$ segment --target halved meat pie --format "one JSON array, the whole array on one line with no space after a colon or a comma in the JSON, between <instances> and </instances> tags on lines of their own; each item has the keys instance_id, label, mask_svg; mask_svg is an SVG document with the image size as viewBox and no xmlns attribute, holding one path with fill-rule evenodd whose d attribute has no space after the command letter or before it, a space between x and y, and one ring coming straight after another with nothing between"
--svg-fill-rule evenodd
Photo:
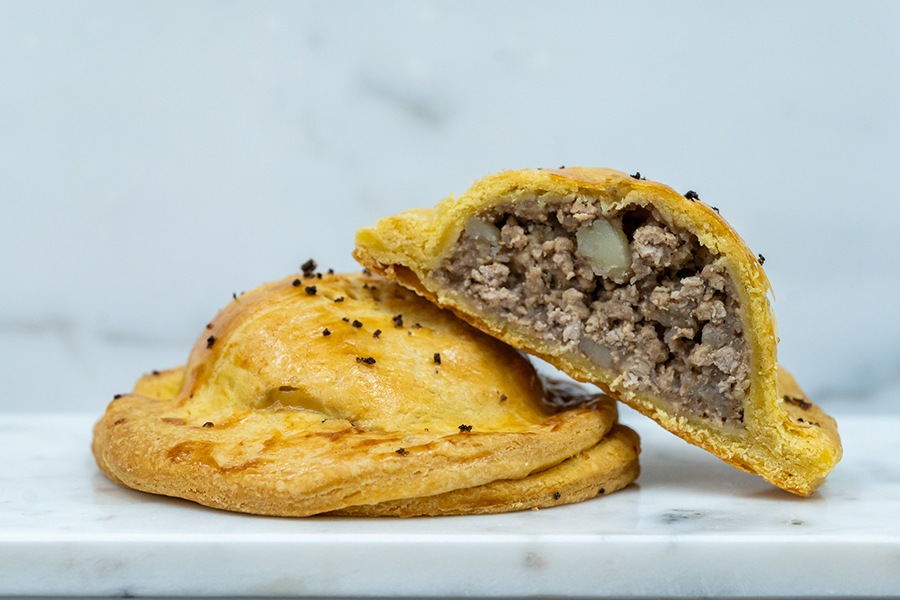
<instances>
[{"instance_id":1,"label":"halved meat pie","mask_svg":"<svg viewBox=\"0 0 900 600\"><path fill-rule=\"evenodd\" d=\"M484 178L459 198L448 198L432 209L409 210L358 231L355 256L363 265L396 280L495 337L545 359L578 380L594 383L690 442L789 491L802 495L810 495L840 459L841 447L834 421L808 400L785 371L777 366L775 325L767 295L770 287L761 263L715 209L701 202L692 191L684 196L665 186L612 170L571 168L567 169L510 171Z\"/></svg>"}]
</instances>

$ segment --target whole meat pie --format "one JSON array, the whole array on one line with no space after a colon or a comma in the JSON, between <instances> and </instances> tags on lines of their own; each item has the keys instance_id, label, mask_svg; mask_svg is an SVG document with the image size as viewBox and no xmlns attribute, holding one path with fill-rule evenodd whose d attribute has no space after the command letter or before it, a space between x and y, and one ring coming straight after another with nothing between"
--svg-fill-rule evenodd
<instances>
[{"instance_id":1,"label":"whole meat pie","mask_svg":"<svg viewBox=\"0 0 900 600\"><path fill-rule=\"evenodd\" d=\"M810 495L840 459L841 448L835 422L809 401L787 372L776 364L776 331L768 298L769 284L762 267L763 258L752 253L712 206L705 205L693 191L682 195L666 186L612 170L573 168L511 171L484 178L459 198L447 198L432 209L409 210L358 231L355 257L366 267L394 279L495 337L545 359L578 380L592 382L686 440L795 494Z\"/></svg>"},{"instance_id":2,"label":"whole meat pie","mask_svg":"<svg viewBox=\"0 0 900 600\"><path fill-rule=\"evenodd\" d=\"M98 465L114 482L143 491L185 498L211 507L268 515L299 516L331 512L358 515L412 515L496 512L569 503L618 490L638 475L638 439L632 431L616 423L616 403L604 396L541 380L525 357L398 285L373 276L306 273L266 285L236 298L202 331L185 367L145 375L131 393L116 397L95 427L93 449Z\"/></svg>"}]
</instances>

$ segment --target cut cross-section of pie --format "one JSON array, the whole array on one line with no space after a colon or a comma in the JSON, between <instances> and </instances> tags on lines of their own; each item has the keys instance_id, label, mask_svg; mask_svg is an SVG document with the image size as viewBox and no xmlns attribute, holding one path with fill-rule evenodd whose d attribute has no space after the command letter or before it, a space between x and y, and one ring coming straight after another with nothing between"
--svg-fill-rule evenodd
<instances>
[{"instance_id":1,"label":"cut cross-section of pie","mask_svg":"<svg viewBox=\"0 0 900 600\"><path fill-rule=\"evenodd\" d=\"M409 210L358 231L354 255L363 265L405 285L499 339L542 358L579 380L594 383L686 440L795 494L811 495L841 458L841 447L835 422L809 401L787 372L777 366L775 325L768 297L770 285L762 267L762 257L754 254L714 208L701 202L695 193L680 194L666 186L609 169L571 168L564 169L508 171L482 179L462 196L445 199L434 208Z\"/></svg>"}]
</instances>

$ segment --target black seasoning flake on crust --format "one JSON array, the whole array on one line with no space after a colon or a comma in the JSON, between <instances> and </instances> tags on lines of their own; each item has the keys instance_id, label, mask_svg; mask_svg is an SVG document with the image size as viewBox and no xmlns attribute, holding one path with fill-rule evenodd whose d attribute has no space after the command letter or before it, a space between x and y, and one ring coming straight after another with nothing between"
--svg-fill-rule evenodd
<instances>
[{"instance_id":1,"label":"black seasoning flake on crust","mask_svg":"<svg viewBox=\"0 0 900 600\"><path fill-rule=\"evenodd\" d=\"M765 260L765 256L760 253L760 254L757 255L757 259L758 259L760 265L764 265L766 258Z\"/></svg>"},{"instance_id":2,"label":"black seasoning flake on crust","mask_svg":"<svg viewBox=\"0 0 900 600\"><path fill-rule=\"evenodd\" d=\"M201 426L204 428L210 428L214 427L214 423L209 421L207 421Z\"/></svg>"},{"instance_id":3,"label":"black seasoning flake on crust","mask_svg":"<svg viewBox=\"0 0 900 600\"><path fill-rule=\"evenodd\" d=\"M553 495L554 500L559 500L561 497L561 493L557 491Z\"/></svg>"},{"instance_id":4,"label":"black seasoning flake on crust","mask_svg":"<svg viewBox=\"0 0 900 600\"><path fill-rule=\"evenodd\" d=\"M341 296L333 300L337 303L344 302L344 298L345 297Z\"/></svg>"},{"instance_id":5,"label":"black seasoning flake on crust","mask_svg":"<svg viewBox=\"0 0 900 600\"><path fill-rule=\"evenodd\" d=\"M212 335L207 338L206 343L207 341L207 349L211 348L214 344L216 340L216 338Z\"/></svg>"},{"instance_id":6,"label":"black seasoning flake on crust","mask_svg":"<svg viewBox=\"0 0 900 600\"><path fill-rule=\"evenodd\" d=\"M691 201L699 200L700 198L698 194L698 193L693 190L690 190L684 194L685 198Z\"/></svg>"},{"instance_id":7,"label":"black seasoning flake on crust","mask_svg":"<svg viewBox=\"0 0 900 600\"><path fill-rule=\"evenodd\" d=\"M402 447L395 450L395 453L401 456L407 456L409 453L409 451Z\"/></svg>"},{"instance_id":8,"label":"black seasoning flake on crust","mask_svg":"<svg viewBox=\"0 0 900 600\"><path fill-rule=\"evenodd\" d=\"M318 265L314 259L311 258L305 262L301 265L301 269L305 277L311 277L313 276Z\"/></svg>"},{"instance_id":9,"label":"black seasoning flake on crust","mask_svg":"<svg viewBox=\"0 0 900 600\"><path fill-rule=\"evenodd\" d=\"M302 283L301 279L298 278L293 280L292 285L295 287L299 287Z\"/></svg>"},{"instance_id":10,"label":"black seasoning flake on crust","mask_svg":"<svg viewBox=\"0 0 900 600\"><path fill-rule=\"evenodd\" d=\"M801 397L796 397L788 395L783 396L784 401L799 407L804 410L808 410L812 407L812 403L808 401Z\"/></svg>"},{"instance_id":11,"label":"black seasoning flake on crust","mask_svg":"<svg viewBox=\"0 0 900 600\"><path fill-rule=\"evenodd\" d=\"M433 362L436 364L440 365L441 363L441 357L440 353L436 352L433 356Z\"/></svg>"},{"instance_id":12,"label":"black seasoning flake on crust","mask_svg":"<svg viewBox=\"0 0 900 600\"><path fill-rule=\"evenodd\" d=\"M373 332L373 338L379 338L383 330L377 329Z\"/></svg>"},{"instance_id":13,"label":"black seasoning flake on crust","mask_svg":"<svg viewBox=\"0 0 900 600\"><path fill-rule=\"evenodd\" d=\"M329 336L331 333L331 331L327 328L325 328L322 333L323 336Z\"/></svg>"},{"instance_id":14,"label":"black seasoning flake on crust","mask_svg":"<svg viewBox=\"0 0 900 600\"><path fill-rule=\"evenodd\" d=\"M473 428L473 426L468 424L462 424L458 426L459 431L462 432L471 432Z\"/></svg>"},{"instance_id":15,"label":"black seasoning flake on crust","mask_svg":"<svg viewBox=\"0 0 900 600\"><path fill-rule=\"evenodd\" d=\"M359 328L363 327L363 323L361 321L354 319L351 324L354 328Z\"/></svg>"},{"instance_id":16,"label":"black seasoning flake on crust","mask_svg":"<svg viewBox=\"0 0 900 600\"><path fill-rule=\"evenodd\" d=\"M120 399L123 395L124 394L115 394L113 397L114 400Z\"/></svg>"},{"instance_id":17,"label":"black seasoning flake on crust","mask_svg":"<svg viewBox=\"0 0 900 600\"><path fill-rule=\"evenodd\" d=\"M309 295L315 295L317 291L317 287L314 285L310 286L305 287L305 292Z\"/></svg>"},{"instance_id":18,"label":"black seasoning flake on crust","mask_svg":"<svg viewBox=\"0 0 900 600\"><path fill-rule=\"evenodd\" d=\"M403 327L403 318L402 314L398 314L394 316L393 315L392 319L394 323L395 327Z\"/></svg>"},{"instance_id":19,"label":"black seasoning flake on crust","mask_svg":"<svg viewBox=\"0 0 900 600\"><path fill-rule=\"evenodd\" d=\"M356 358L356 362L359 363L367 364L368 365L372 365L376 364L376 359L372 357L361 357L357 356Z\"/></svg>"},{"instance_id":20,"label":"black seasoning flake on crust","mask_svg":"<svg viewBox=\"0 0 900 600\"><path fill-rule=\"evenodd\" d=\"M639 180L643 180L646 179L640 175L642 174L638 171L630 175L633 179Z\"/></svg>"}]
</instances>

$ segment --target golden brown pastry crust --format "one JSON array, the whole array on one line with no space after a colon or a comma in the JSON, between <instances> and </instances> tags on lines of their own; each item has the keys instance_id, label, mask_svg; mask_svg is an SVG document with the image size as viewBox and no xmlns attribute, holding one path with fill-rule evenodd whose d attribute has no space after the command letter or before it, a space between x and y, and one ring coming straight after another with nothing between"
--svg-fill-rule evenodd
<instances>
[{"instance_id":1,"label":"golden brown pastry crust","mask_svg":"<svg viewBox=\"0 0 900 600\"><path fill-rule=\"evenodd\" d=\"M114 400L94 429L93 451L100 468L117 483L140 490L184 498L215 508L269 515L302 516L480 486L499 480L520 479L553 466L597 444L617 419L614 402L595 395L590 403L557 413L542 403L543 387L527 360L513 349L481 333L395 284L364 275L325 275L321 278L287 278L242 295L223 309L198 339L186 367L141 377L133 391Z\"/></svg>"},{"instance_id":2,"label":"golden brown pastry crust","mask_svg":"<svg viewBox=\"0 0 900 600\"><path fill-rule=\"evenodd\" d=\"M393 516L400 517L499 513L549 507L579 502L601 495L606 495L623 488L635 480L640 472L639 462L640 444L637 434L624 425L616 424L600 442L555 466L520 479L499 480L476 487L459 489L437 495L383 502L379 504L355 506L333 513L348 516Z\"/></svg>"},{"instance_id":3,"label":"golden brown pastry crust","mask_svg":"<svg viewBox=\"0 0 900 600\"><path fill-rule=\"evenodd\" d=\"M842 456L835 422L817 409L818 427L797 421L792 408L786 408L776 362L776 328L768 297L770 285L757 257L716 211L699 201L692 201L664 185L608 169L568 168L564 169L508 171L482 179L459 198L450 197L431 209L414 209L380 220L376 225L359 230L354 255L361 264L412 289L442 307L449 308L476 327L520 349L543 358L578 380L594 383L689 442L706 449L739 468L756 473L778 486L799 495L811 495ZM557 345L477 310L466 299L441 288L430 274L450 255L469 218L483 213L496 205L545 194L563 197L575 194L593 199L608 208L652 207L668 224L693 233L704 247L720 257L735 283L750 357L751 388L744 402L745 428L715 428L701 421L672 414L659 399L618 387L617 374L592 364L581 353L562 353ZM811 405L798 387L792 392Z\"/></svg>"}]
</instances>

